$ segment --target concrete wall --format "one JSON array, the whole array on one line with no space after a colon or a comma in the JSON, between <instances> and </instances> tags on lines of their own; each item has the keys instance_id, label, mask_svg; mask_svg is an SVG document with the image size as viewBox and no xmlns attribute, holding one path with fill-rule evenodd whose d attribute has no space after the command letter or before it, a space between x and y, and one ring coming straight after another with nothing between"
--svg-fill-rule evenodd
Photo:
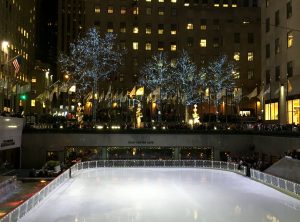
<instances>
[{"instance_id":1,"label":"concrete wall","mask_svg":"<svg viewBox=\"0 0 300 222\"><path fill-rule=\"evenodd\" d=\"M291 137L261 136L255 135L257 136L253 136L253 143L256 152L263 153L270 155L279 156L283 156L284 152L288 151L289 150L300 149L300 138L298 137Z\"/></svg>"},{"instance_id":2,"label":"concrete wall","mask_svg":"<svg viewBox=\"0 0 300 222\"><path fill-rule=\"evenodd\" d=\"M46 160L46 155L47 151L60 151L62 154L65 146L82 146L105 147L121 146L128 147L132 146L139 147L147 147L151 146L160 147L214 147L214 160L220 160L220 152L244 153L251 151L262 153L275 156L282 156L287 150L300 149L300 137L289 137L250 135L242 135L234 134L230 135L218 134L92 134L38 133L24 133L22 139L22 167L39 167L43 165Z\"/></svg>"},{"instance_id":3,"label":"concrete wall","mask_svg":"<svg viewBox=\"0 0 300 222\"><path fill-rule=\"evenodd\" d=\"M150 147L148 146L163 147L210 147L214 147L214 159L218 160L220 157L219 153L223 151L240 152L249 151L251 146L253 146L252 141L252 136L246 135L228 135L216 134L212 135L204 134L158 134L74 134L30 133L24 133L22 140L22 167L39 167L46 161L46 151L64 151L64 147L69 146L96 146L101 147L124 146L129 146Z\"/></svg>"}]
</instances>

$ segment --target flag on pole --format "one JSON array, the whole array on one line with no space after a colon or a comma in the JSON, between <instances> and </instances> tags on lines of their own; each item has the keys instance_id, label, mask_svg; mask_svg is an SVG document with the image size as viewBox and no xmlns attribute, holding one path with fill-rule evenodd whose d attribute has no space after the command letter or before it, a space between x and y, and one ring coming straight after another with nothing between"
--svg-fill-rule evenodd
<instances>
[{"instance_id":1,"label":"flag on pole","mask_svg":"<svg viewBox=\"0 0 300 222\"><path fill-rule=\"evenodd\" d=\"M255 88L252 92L247 95L248 99L250 99L257 96L257 87L255 87Z\"/></svg>"},{"instance_id":2,"label":"flag on pole","mask_svg":"<svg viewBox=\"0 0 300 222\"><path fill-rule=\"evenodd\" d=\"M289 79L287 82L287 92L290 93L291 92L293 88L291 83Z\"/></svg>"},{"instance_id":3,"label":"flag on pole","mask_svg":"<svg viewBox=\"0 0 300 222\"><path fill-rule=\"evenodd\" d=\"M264 95L268 94L269 92L270 94L270 86L264 91Z\"/></svg>"},{"instance_id":4,"label":"flag on pole","mask_svg":"<svg viewBox=\"0 0 300 222\"><path fill-rule=\"evenodd\" d=\"M19 55L17 56L13 59L12 63L15 69L15 74L17 74L20 70L21 63L22 59L21 61L21 56Z\"/></svg>"},{"instance_id":5,"label":"flag on pole","mask_svg":"<svg viewBox=\"0 0 300 222\"><path fill-rule=\"evenodd\" d=\"M106 94L104 100L106 100L110 99L111 93L111 85L110 85Z\"/></svg>"},{"instance_id":6,"label":"flag on pole","mask_svg":"<svg viewBox=\"0 0 300 222\"><path fill-rule=\"evenodd\" d=\"M136 95L136 86L134 86L129 95L131 98Z\"/></svg>"},{"instance_id":7,"label":"flag on pole","mask_svg":"<svg viewBox=\"0 0 300 222\"><path fill-rule=\"evenodd\" d=\"M144 87L141 87L136 90L136 95L139 96L143 96L144 94Z\"/></svg>"}]
</instances>

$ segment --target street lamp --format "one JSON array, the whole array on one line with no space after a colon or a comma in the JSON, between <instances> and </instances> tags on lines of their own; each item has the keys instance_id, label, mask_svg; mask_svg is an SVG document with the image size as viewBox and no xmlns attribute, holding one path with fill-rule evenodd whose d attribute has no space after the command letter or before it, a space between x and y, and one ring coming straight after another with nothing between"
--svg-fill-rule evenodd
<instances>
[{"instance_id":1,"label":"street lamp","mask_svg":"<svg viewBox=\"0 0 300 222\"><path fill-rule=\"evenodd\" d=\"M7 54L8 52L9 42L7 41L2 41L1 47L3 52Z\"/></svg>"}]
</instances>

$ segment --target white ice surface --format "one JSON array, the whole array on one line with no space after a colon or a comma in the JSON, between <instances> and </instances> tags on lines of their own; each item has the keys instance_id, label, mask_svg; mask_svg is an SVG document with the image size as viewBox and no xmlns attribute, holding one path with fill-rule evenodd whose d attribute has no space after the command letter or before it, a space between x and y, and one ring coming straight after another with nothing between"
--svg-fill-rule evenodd
<instances>
[{"instance_id":1,"label":"white ice surface","mask_svg":"<svg viewBox=\"0 0 300 222\"><path fill-rule=\"evenodd\" d=\"M242 176L229 172L207 169L169 168L102 168L83 171L69 181L62 185L20 220L24 222L104 222L188 222L192 221L211 222L300 222L300 201L269 187Z\"/></svg>"}]
</instances>

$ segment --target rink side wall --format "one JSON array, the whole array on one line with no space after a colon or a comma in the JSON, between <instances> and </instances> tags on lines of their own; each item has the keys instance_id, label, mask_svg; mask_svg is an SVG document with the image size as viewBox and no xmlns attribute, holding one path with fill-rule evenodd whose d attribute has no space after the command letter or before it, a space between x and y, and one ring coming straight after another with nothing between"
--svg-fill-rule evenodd
<instances>
[{"instance_id":1,"label":"rink side wall","mask_svg":"<svg viewBox=\"0 0 300 222\"><path fill-rule=\"evenodd\" d=\"M63 155L65 147L75 146L80 147L86 147L90 146L107 148L108 147L128 147L132 146L139 147L166 147L170 148L181 147L213 147L214 153L214 160L220 160L220 152L245 153L252 151L269 155L283 155L284 152L290 149L296 149L300 148L300 138L296 137L283 137L240 134L169 134L165 133L161 134L132 134L102 133L98 134L94 133L53 133L49 132L44 133L40 132L36 133L30 132L28 133L24 132L22 138L22 148L21 152L22 162L22 168L34 168L40 167L46 162L46 155L48 151L58 151Z\"/></svg>"}]
</instances>

